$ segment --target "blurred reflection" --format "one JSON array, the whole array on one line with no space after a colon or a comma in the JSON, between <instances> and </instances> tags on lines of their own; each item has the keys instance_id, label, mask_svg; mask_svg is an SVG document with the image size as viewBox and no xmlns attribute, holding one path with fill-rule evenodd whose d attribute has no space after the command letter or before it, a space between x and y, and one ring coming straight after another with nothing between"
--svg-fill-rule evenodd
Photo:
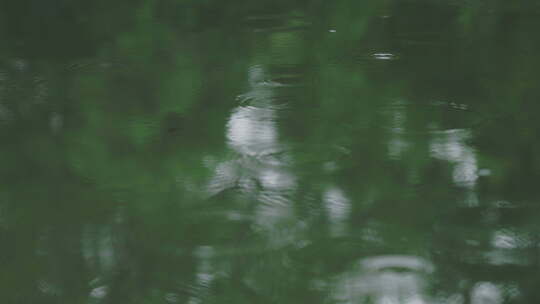
<instances>
[{"instance_id":1,"label":"blurred reflection","mask_svg":"<svg viewBox=\"0 0 540 304\"><path fill-rule=\"evenodd\" d=\"M220 170L229 171L229 176L211 183L211 187L217 187L219 192L221 186L234 180L240 182L254 178L259 182L265 183L269 186L285 187L292 186L292 180L285 178L284 180L278 177L287 175L284 170L276 170L287 164L278 158L285 147L279 142L277 126L277 110L272 101L274 86L264 82L264 70L259 66L255 66L249 69L248 75L250 82L251 90L241 97L242 105L234 109L227 124L226 134L229 147L239 155L239 159L232 162L229 166L225 165ZM240 167L241 172L234 174L230 171L235 170L231 167ZM224 172L220 174L228 174ZM246 176L242 176L245 172Z\"/></svg>"},{"instance_id":2,"label":"blurred reflection","mask_svg":"<svg viewBox=\"0 0 540 304\"><path fill-rule=\"evenodd\" d=\"M498 287L494 284L489 282L479 282L473 287L471 297L471 304L499 304L503 303L503 297L502 293Z\"/></svg>"},{"instance_id":3,"label":"blurred reflection","mask_svg":"<svg viewBox=\"0 0 540 304\"><path fill-rule=\"evenodd\" d=\"M447 161L454 163L453 180L457 185L464 187L473 188L478 177L477 173L478 169L477 164L476 157L473 149L467 145L467 141L470 137L469 131L456 129L437 132L434 132L434 138L431 144L431 150L433 157Z\"/></svg>"},{"instance_id":4,"label":"blurred reflection","mask_svg":"<svg viewBox=\"0 0 540 304\"><path fill-rule=\"evenodd\" d=\"M475 191L475 187L478 176L479 169L477 163L475 152L471 147L467 145L467 141L470 137L470 131L463 129L452 129L454 130L437 131L433 132L434 137L430 146L430 151L433 157L450 162L453 166L452 178L454 183L458 186L463 187L467 190L466 197L464 200L464 204L471 207L478 205L478 199Z\"/></svg>"},{"instance_id":5,"label":"blurred reflection","mask_svg":"<svg viewBox=\"0 0 540 304\"><path fill-rule=\"evenodd\" d=\"M289 168L290 163L286 151L286 146L280 142L277 122L279 107L274 104L275 88L280 85L267 82L268 76L261 66L252 66L247 73L250 85L250 91L240 97L242 105L234 109L227 124L226 132L229 147L237 153L238 157L218 165L215 176L210 182L210 191L216 193L235 186L241 191L254 196L257 202L254 213L254 219L257 229L263 229L273 241L281 244L290 242L289 237L293 236L292 231L280 232L284 225L289 226L294 216L290 199L296 189L296 178Z\"/></svg>"},{"instance_id":6,"label":"blurred reflection","mask_svg":"<svg viewBox=\"0 0 540 304\"><path fill-rule=\"evenodd\" d=\"M337 280L336 285L336 289L333 293L336 300L347 303L403 304L422 304L431 302L426 294L429 275L434 271L433 267L431 263L419 257L411 256L378 256L363 259L357 263L352 270Z\"/></svg>"},{"instance_id":7,"label":"blurred reflection","mask_svg":"<svg viewBox=\"0 0 540 304\"><path fill-rule=\"evenodd\" d=\"M388 155L390 159L398 160L401 159L403 153L405 153L410 144L407 141L405 137L406 125L407 119L406 115L406 111L407 102L395 102L390 106L388 110L390 118L389 125L391 136L388 142Z\"/></svg>"},{"instance_id":8,"label":"blurred reflection","mask_svg":"<svg viewBox=\"0 0 540 304\"><path fill-rule=\"evenodd\" d=\"M349 214L351 210L351 203L340 188L333 186L335 187L331 187L325 191L323 199L328 213L329 218L331 235L335 237L343 235L346 231L346 221L348 220Z\"/></svg>"},{"instance_id":9,"label":"blurred reflection","mask_svg":"<svg viewBox=\"0 0 540 304\"><path fill-rule=\"evenodd\" d=\"M0 199L0 303L15 304L37 303L142 304L295 303L472 304L540 303L538 192L540 165L538 82L540 10L531 3L494 0L475 4L461 1L296 1L274 0L228 2L184 0L92 2L62 0L46 4L25 0L0 5L0 38L5 42L0 54L0 134L3 141Z\"/></svg>"}]
</instances>

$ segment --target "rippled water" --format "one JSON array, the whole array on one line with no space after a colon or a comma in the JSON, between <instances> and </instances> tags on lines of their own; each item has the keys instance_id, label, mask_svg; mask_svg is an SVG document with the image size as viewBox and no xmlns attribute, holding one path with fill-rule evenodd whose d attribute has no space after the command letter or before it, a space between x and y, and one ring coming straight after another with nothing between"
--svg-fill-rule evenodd
<instances>
[{"instance_id":1,"label":"rippled water","mask_svg":"<svg viewBox=\"0 0 540 304\"><path fill-rule=\"evenodd\" d=\"M0 4L0 122L2 178L0 197L0 304L122 303L147 304L168 303L234 303L469 304L536 303L540 300L540 236L539 211L540 145L539 136L540 6L530 1L437 1L415 0L362 1L272 0L224 2L213 1L22 1Z\"/></svg>"}]
</instances>

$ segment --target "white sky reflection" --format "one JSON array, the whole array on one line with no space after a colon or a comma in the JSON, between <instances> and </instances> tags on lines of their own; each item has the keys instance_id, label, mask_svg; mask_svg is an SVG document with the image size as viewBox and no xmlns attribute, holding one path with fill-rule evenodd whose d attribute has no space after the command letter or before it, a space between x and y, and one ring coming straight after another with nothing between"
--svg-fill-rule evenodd
<instances>
[{"instance_id":1,"label":"white sky reflection","mask_svg":"<svg viewBox=\"0 0 540 304\"><path fill-rule=\"evenodd\" d=\"M478 176L478 169L475 151L471 147L467 145L466 140L470 138L470 132L465 129L454 129L450 130L435 132L435 136L430 144L431 155L436 158L450 162L454 164L453 176L453 180L456 185L470 188L474 187Z\"/></svg>"},{"instance_id":2,"label":"white sky reflection","mask_svg":"<svg viewBox=\"0 0 540 304\"><path fill-rule=\"evenodd\" d=\"M367 258L360 260L352 270L337 279L334 291L334 299L346 303L355 303L363 299L370 298L374 304L426 304L430 302L425 295L426 283L426 278L433 270L433 265L428 261L420 257L401 255L393 255L385 256L381 255Z\"/></svg>"},{"instance_id":3,"label":"white sky reflection","mask_svg":"<svg viewBox=\"0 0 540 304\"><path fill-rule=\"evenodd\" d=\"M351 210L351 205L350 201L342 190L336 186L332 186L324 192L323 200L325 204L328 214L330 224L331 232L332 236L339 236L345 232L345 224Z\"/></svg>"}]
</instances>

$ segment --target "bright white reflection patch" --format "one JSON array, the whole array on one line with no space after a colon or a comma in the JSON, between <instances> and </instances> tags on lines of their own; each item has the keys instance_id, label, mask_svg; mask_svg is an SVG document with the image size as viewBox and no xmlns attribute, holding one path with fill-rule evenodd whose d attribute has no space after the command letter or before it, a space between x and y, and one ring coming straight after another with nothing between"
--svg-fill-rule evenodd
<instances>
[{"instance_id":1,"label":"bright white reflection patch","mask_svg":"<svg viewBox=\"0 0 540 304\"><path fill-rule=\"evenodd\" d=\"M278 137L276 127L274 110L270 109L253 107L239 107L232 114L228 124L227 133L227 137L231 147L241 153L251 155L256 155L268 150L276 146Z\"/></svg>"},{"instance_id":2,"label":"bright white reflection patch","mask_svg":"<svg viewBox=\"0 0 540 304\"><path fill-rule=\"evenodd\" d=\"M361 266L366 269L373 271L381 271L385 269L397 268L408 269L408 270L421 272L430 273L434 271L433 265L429 262L421 258L413 256L397 255L388 255L386 256L380 256L369 258L363 259L361 262Z\"/></svg>"},{"instance_id":3,"label":"bright white reflection patch","mask_svg":"<svg viewBox=\"0 0 540 304\"><path fill-rule=\"evenodd\" d=\"M473 288L471 292L471 304L499 304L503 303L503 294L498 286L490 282L481 282L476 284Z\"/></svg>"},{"instance_id":4,"label":"bright white reflection patch","mask_svg":"<svg viewBox=\"0 0 540 304\"><path fill-rule=\"evenodd\" d=\"M108 291L108 287L106 286L102 286L100 287L99 287L92 289L90 293L90 297L99 299L103 298L107 295Z\"/></svg>"},{"instance_id":5,"label":"bright white reflection patch","mask_svg":"<svg viewBox=\"0 0 540 304\"><path fill-rule=\"evenodd\" d=\"M513 234L506 233L503 231L496 231L494 235L492 241L493 246L498 248L505 249L513 249L518 247L518 241Z\"/></svg>"},{"instance_id":6,"label":"bright white reflection patch","mask_svg":"<svg viewBox=\"0 0 540 304\"><path fill-rule=\"evenodd\" d=\"M261 65L254 65L248 71L249 91L239 96L240 106L233 109L226 126L226 133L227 143L230 149L235 152L231 158L220 163L206 161L205 164L214 168L214 174L209 183L207 191L211 196L228 189L248 195L253 205L248 206L253 217L253 229L264 234L270 247L277 247L295 242L303 226L296 217L292 205L291 199L297 186L297 177L289 168L291 158L286 152L285 146L280 142L277 119L282 106L275 106L274 101L276 91L281 85L272 82ZM243 210L238 210L228 215L231 220L243 219Z\"/></svg>"},{"instance_id":7,"label":"bright white reflection patch","mask_svg":"<svg viewBox=\"0 0 540 304\"><path fill-rule=\"evenodd\" d=\"M371 57L377 60L394 60L398 59L398 56L392 53L375 53L371 55Z\"/></svg>"},{"instance_id":8,"label":"bright white reflection patch","mask_svg":"<svg viewBox=\"0 0 540 304\"><path fill-rule=\"evenodd\" d=\"M336 236L344 233L345 227L345 222L349 215L351 208L350 200L346 196L344 192L338 187L331 187L325 191L324 196L324 202L327 210L330 223L331 231L332 235Z\"/></svg>"},{"instance_id":9,"label":"bright white reflection patch","mask_svg":"<svg viewBox=\"0 0 540 304\"><path fill-rule=\"evenodd\" d=\"M534 246L534 242L530 235L511 229L501 229L494 232L491 243L495 248L506 249L529 248Z\"/></svg>"},{"instance_id":10,"label":"bright white reflection patch","mask_svg":"<svg viewBox=\"0 0 540 304\"><path fill-rule=\"evenodd\" d=\"M395 303L398 304L426 304L430 302L425 293L427 276L433 271L433 265L428 261L422 258L414 256L408 256L397 255L393 256L376 256L360 260L358 264L350 271L346 274L338 278L335 283L334 296L335 300L347 303L355 303L367 298L372 299L370 303L381 304Z\"/></svg>"},{"instance_id":11,"label":"bright white reflection patch","mask_svg":"<svg viewBox=\"0 0 540 304\"><path fill-rule=\"evenodd\" d=\"M293 175L286 171L271 167L261 171L260 180L262 185L270 189L279 190L291 190L296 186L295 178Z\"/></svg>"},{"instance_id":12,"label":"bright white reflection patch","mask_svg":"<svg viewBox=\"0 0 540 304\"><path fill-rule=\"evenodd\" d=\"M435 136L430 145L430 150L432 157L447 161L454 164L453 177L453 182L460 186L472 188L475 184L478 177L478 169L475 151L465 143L470 137L470 131L463 129L453 129L444 131L434 132Z\"/></svg>"}]
</instances>

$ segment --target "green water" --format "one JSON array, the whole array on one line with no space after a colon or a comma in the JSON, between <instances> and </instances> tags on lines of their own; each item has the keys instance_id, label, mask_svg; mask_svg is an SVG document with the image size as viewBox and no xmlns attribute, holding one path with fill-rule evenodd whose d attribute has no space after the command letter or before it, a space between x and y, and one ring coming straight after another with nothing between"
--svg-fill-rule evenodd
<instances>
[{"instance_id":1,"label":"green water","mask_svg":"<svg viewBox=\"0 0 540 304\"><path fill-rule=\"evenodd\" d=\"M534 1L412 0L285 0L227 1L208 0L68 1L8 0L0 2L0 177L0 304L156 304L160 303L215 304L271 303L434 304L540 303L540 134L540 5Z\"/></svg>"}]
</instances>

